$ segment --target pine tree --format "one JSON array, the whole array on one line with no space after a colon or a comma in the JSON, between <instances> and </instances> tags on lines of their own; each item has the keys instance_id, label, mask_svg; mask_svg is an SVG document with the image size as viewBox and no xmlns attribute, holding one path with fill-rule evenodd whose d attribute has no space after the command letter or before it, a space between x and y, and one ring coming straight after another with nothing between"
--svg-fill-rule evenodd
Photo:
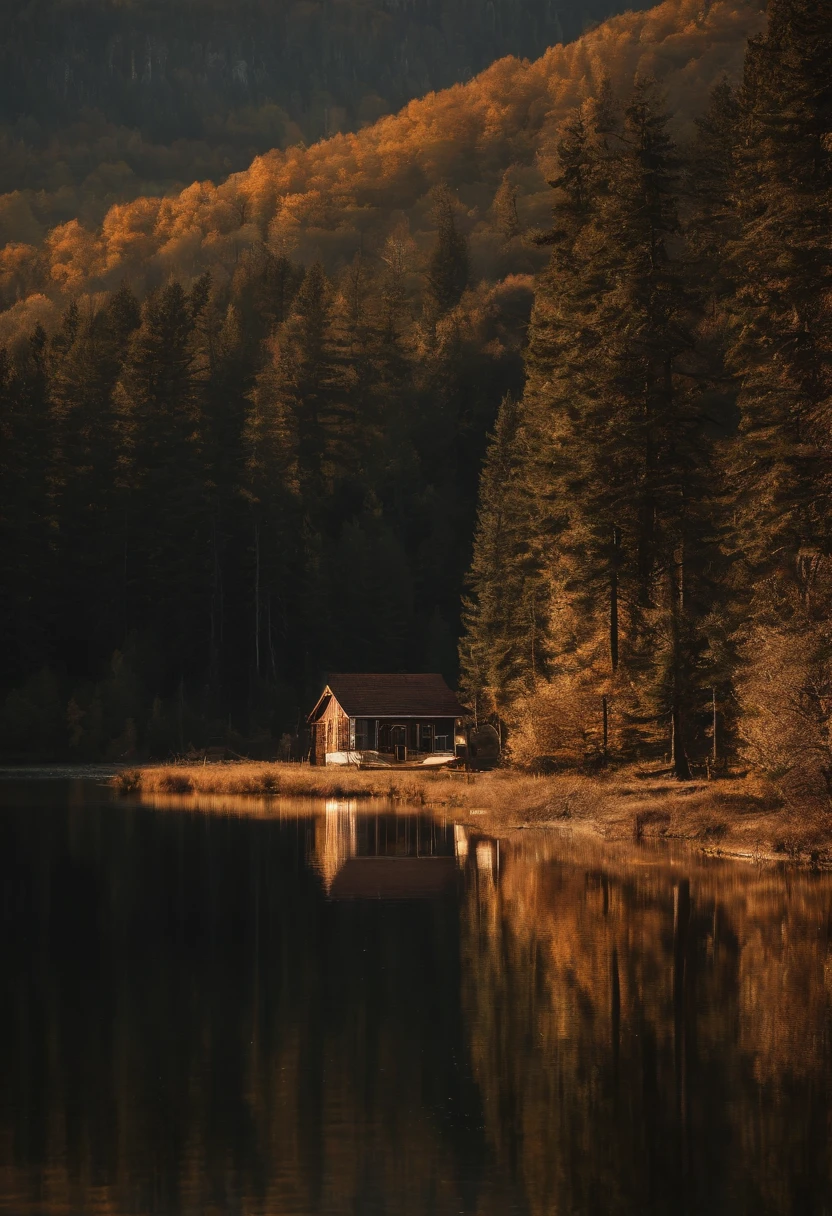
<instances>
[{"instance_id":1,"label":"pine tree","mask_svg":"<svg viewBox=\"0 0 832 1216\"><path fill-rule=\"evenodd\" d=\"M523 560L524 511L518 485L520 408L517 402L509 395L502 402L481 475L477 521L471 567L467 579L468 596L463 603L463 631L459 657L463 689L478 718L492 714L505 715L512 698L525 683L529 637L528 622L522 609L528 590Z\"/></svg>"},{"instance_id":2,"label":"pine tree","mask_svg":"<svg viewBox=\"0 0 832 1216\"><path fill-rule=\"evenodd\" d=\"M740 526L739 543L757 570L795 567L803 553L832 553L832 470L830 440L832 384L832 331L828 304L832 272L829 232L832 221L832 162L828 136L832 125L832 3L828 0L771 0L767 31L749 44L740 102L740 146L734 194L741 228L732 249L737 284L734 307L736 336L730 352L730 363L740 383L741 436L734 465Z\"/></svg>"},{"instance_id":3,"label":"pine tree","mask_svg":"<svg viewBox=\"0 0 832 1216\"><path fill-rule=\"evenodd\" d=\"M250 392L244 435L246 462L244 491L250 505L251 568L248 573L252 589L250 630L253 641L249 658L257 678L269 672L273 680L290 666L285 652L278 657L275 641L276 633L275 605L280 604L285 614L301 589L302 572L298 567L301 557L302 506L299 495L299 447L294 397L287 393L283 352L276 334L269 342L269 355Z\"/></svg>"},{"instance_id":4,"label":"pine tree","mask_svg":"<svg viewBox=\"0 0 832 1216\"><path fill-rule=\"evenodd\" d=\"M738 729L747 756L757 767L779 769L793 795L827 795L830 770L828 695L832 666L828 622L832 608L832 323L829 310L832 269L829 233L832 222L832 159L828 140L832 124L832 4L827 0L771 0L766 31L749 44L739 102L739 131L732 188L737 227L728 245L732 283L729 364L738 384L739 435L724 455L734 517L735 592L734 681L741 711Z\"/></svg>"},{"instance_id":5,"label":"pine tree","mask_svg":"<svg viewBox=\"0 0 832 1216\"><path fill-rule=\"evenodd\" d=\"M576 380L575 422L576 476L565 483L574 505L567 544L580 559L576 589L591 598L598 573L610 589L610 663L614 672L620 659L639 688L644 709L668 714L677 777L687 777L688 716L695 699L695 671L703 642L698 624L708 607L707 569L715 541L707 514L707 485L711 472L710 446L703 417L703 368L696 349L696 305L687 285L677 220L678 158L666 131L667 119L653 83L639 80L624 110L624 123L610 167L609 186L593 226L595 281L602 284L591 319L593 347ZM619 610L626 603L626 621Z\"/></svg>"},{"instance_id":6,"label":"pine tree","mask_svg":"<svg viewBox=\"0 0 832 1216\"><path fill-rule=\"evenodd\" d=\"M443 185L434 191L434 215L437 226L436 242L428 264L426 292L428 313L433 323L455 307L468 284L470 272L468 244L466 237L457 228L456 203L448 187Z\"/></svg>"},{"instance_id":7,"label":"pine tree","mask_svg":"<svg viewBox=\"0 0 832 1216\"><path fill-rule=\"evenodd\" d=\"M48 402L48 337L42 326L38 325L16 360L12 360L4 348L0 353L0 406L2 413L3 450L0 467L3 485L0 494L0 561L4 570L2 601L8 624L8 671L15 677L33 673L53 659L52 630L60 605L54 599L54 506L51 485L54 454Z\"/></svg>"},{"instance_id":8,"label":"pine tree","mask_svg":"<svg viewBox=\"0 0 832 1216\"><path fill-rule=\"evenodd\" d=\"M210 660L207 606L211 600L211 538L206 503L209 474L205 463L204 366L197 339L196 321L207 301L201 287L191 297L175 282L144 302L141 325L134 333L115 394L124 453L122 479L125 516L123 528L123 591L126 622L149 630L158 642L169 678L202 678Z\"/></svg>"},{"instance_id":9,"label":"pine tree","mask_svg":"<svg viewBox=\"0 0 832 1216\"><path fill-rule=\"evenodd\" d=\"M327 442L327 425L333 374L330 343L331 289L321 265L316 262L308 271L287 321L276 333L270 350L272 363L271 380L273 390L282 396L287 417L291 417L297 440L299 476L308 493L319 496L322 492Z\"/></svg>"},{"instance_id":10,"label":"pine tree","mask_svg":"<svg viewBox=\"0 0 832 1216\"><path fill-rule=\"evenodd\" d=\"M521 227L517 209L517 203L518 191L511 179L511 170L507 169L503 175L500 186L495 195L493 205L494 216L499 230L506 242L511 241L521 233Z\"/></svg>"},{"instance_id":11,"label":"pine tree","mask_svg":"<svg viewBox=\"0 0 832 1216\"><path fill-rule=\"evenodd\" d=\"M553 229L537 239L554 247L551 266L539 283L530 336L527 385L521 409L522 455L519 478L526 505L521 528L525 595L544 605L544 625L526 630L536 638L534 674L562 687L565 698L584 697L594 686L600 724L603 699L613 695L626 706L636 736L626 746L655 737L662 721L673 740L677 776L687 776L688 716L696 708L698 670L705 643L701 621L710 609L711 585L706 573L714 556L715 532L708 510L713 447L704 420L702 383L708 379L696 346L697 309L686 282L677 210L677 161L654 85L639 81L619 121L607 93L564 125L558 149L560 163Z\"/></svg>"},{"instance_id":12,"label":"pine tree","mask_svg":"<svg viewBox=\"0 0 832 1216\"><path fill-rule=\"evenodd\" d=\"M41 492L45 497L44 471L38 476L36 436L32 432L24 403L23 386L7 350L4 346L0 351L0 631L7 640L6 679L17 682L32 671L32 664L39 656L32 654L26 623L33 610L33 590L30 580L37 552L37 516L45 508L45 500L38 501L37 482L41 483ZM41 646L44 640L38 637L37 642ZM32 498L33 482L36 494Z\"/></svg>"},{"instance_id":13,"label":"pine tree","mask_svg":"<svg viewBox=\"0 0 832 1216\"><path fill-rule=\"evenodd\" d=\"M49 394L53 448L50 482L55 534L56 578L63 591L61 617L56 623L56 642L64 653L78 652L77 638L84 635L94 618L95 649L90 653L82 651L84 662L103 663L125 639L119 587L111 573L120 563L122 538L117 489L118 431L113 392L131 329L138 326L138 305L120 291L102 311L81 313L72 304L49 348Z\"/></svg>"},{"instance_id":14,"label":"pine tree","mask_svg":"<svg viewBox=\"0 0 832 1216\"><path fill-rule=\"evenodd\" d=\"M699 278L698 288L711 315L723 317L721 328L725 327L723 312L728 296L732 293L731 266L727 247L737 234L737 209L732 195L740 134L739 119L740 110L737 92L726 79L722 79L712 91L707 111L696 121L697 133L690 150L687 171L691 203L686 229L688 250L698 262Z\"/></svg>"}]
</instances>

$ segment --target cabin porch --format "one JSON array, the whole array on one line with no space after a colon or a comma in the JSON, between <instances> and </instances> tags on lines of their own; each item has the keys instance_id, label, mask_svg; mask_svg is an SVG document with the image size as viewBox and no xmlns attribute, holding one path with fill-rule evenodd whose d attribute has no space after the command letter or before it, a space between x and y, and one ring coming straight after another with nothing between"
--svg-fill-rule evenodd
<instances>
[{"instance_id":1,"label":"cabin porch","mask_svg":"<svg viewBox=\"0 0 832 1216\"><path fill-rule=\"evenodd\" d=\"M349 746L340 750L326 752L326 763L368 763L406 763L411 765L428 764L453 759L465 741L464 734L454 719L350 718L349 723Z\"/></svg>"},{"instance_id":2,"label":"cabin porch","mask_svg":"<svg viewBox=\"0 0 832 1216\"><path fill-rule=\"evenodd\" d=\"M350 750L372 751L401 760L414 760L437 754L455 754L455 721L451 719L428 719L414 720L405 718L367 719L350 719Z\"/></svg>"}]
</instances>

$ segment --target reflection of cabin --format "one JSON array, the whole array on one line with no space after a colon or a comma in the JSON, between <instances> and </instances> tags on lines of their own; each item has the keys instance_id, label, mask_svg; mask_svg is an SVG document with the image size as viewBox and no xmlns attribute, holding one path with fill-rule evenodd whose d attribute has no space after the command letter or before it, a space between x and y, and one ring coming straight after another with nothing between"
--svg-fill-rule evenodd
<instances>
[{"instance_id":1,"label":"reflection of cabin","mask_svg":"<svg viewBox=\"0 0 832 1216\"><path fill-rule=\"evenodd\" d=\"M338 803L328 802L325 818L316 820L313 859L323 878L328 895L334 900L367 899L406 900L435 898L455 888L457 868L454 827L427 814L377 813L358 813L354 802Z\"/></svg>"},{"instance_id":2,"label":"reflection of cabin","mask_svg":"<svg viewBox=\"0 0 832 1216\"><path fill-rule=\"evenodd\" d=\"M337 674L332 676L308 719L312 733L311 759L314 764L337 763L408 762L425 764L448 763L464 752L466 740L461 720L466 712L440 674Z\"/></svg>"}]
</instances>

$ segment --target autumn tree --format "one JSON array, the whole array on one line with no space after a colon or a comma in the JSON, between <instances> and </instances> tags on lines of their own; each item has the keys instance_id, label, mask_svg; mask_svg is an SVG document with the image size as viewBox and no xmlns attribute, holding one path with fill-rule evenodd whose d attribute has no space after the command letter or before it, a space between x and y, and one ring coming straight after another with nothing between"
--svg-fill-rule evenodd
<instances>
[{"instance_id":1,"label":"autumn tree","mask_svg":"<svg viewBox=\"0 0 832 1216\"><path fill-rule=\"evenodd\" d=\"M828 305L832 268L828 237L832 207L832 165L828 140L832 117L832 5L827 1L771 0L766 32L750 42L739 100L739 136L732 193L738 230L729 247L734 285L731 301L733 328L728 361L738 383L739 436L725 455L736 525L734 545L742 573L737 581L743 613L738 681L743 709L740 731L751 754L762 767L790 767L813 774L815 789L829 763L817 741L829 736L828 686L832 670L826 624L830 614L829 569L832 558L832 449L830 445L832 370L832 331ZM783 715L764 761L761 728L778 702ZM807 748L791 746L802 731Z\"/></svg>"}]
</instances>

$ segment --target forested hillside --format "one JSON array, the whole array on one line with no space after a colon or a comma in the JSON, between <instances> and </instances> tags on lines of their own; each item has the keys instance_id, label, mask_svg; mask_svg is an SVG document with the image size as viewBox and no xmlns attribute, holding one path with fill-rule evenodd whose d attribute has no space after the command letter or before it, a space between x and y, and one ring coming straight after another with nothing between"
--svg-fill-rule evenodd
<instances>
[{"instance_id":1,"label":"forested hillside","mask_svg":"<svg viewBox=\"0 0 832 1216\"><path fill-rule=\"evenodd\" d=\"M641 80L620 101L605 90L574 112L559 133L554 224L542 239L553 248L550 266L537 283L522 399L505 398L486 460L461 657L467 688L479 711L510 723L512 753L520 761L559 764L670 753L677 777L689 776L691 761L722 763L737 752L797 795L827 800L832 786L832 548L831 457L832 330L828 305L832 273L832 3L828 0L771 0L767 33L750 42L740 89L719 84L690 148L673 144L661 91Z\"/></svg>"},{"instance_id":2,"label":"forested hillside","mask_svg":"<svg viewBox=\"0 0 832 1216\"><path fill-rule=\"evenodd\" d=\"M0 354L0 620L7 694L0 727L4 749L13 754L131 755L142 749L158 754L228 738L238 749L273 748L275 736L297 730L301 708L313 704L324 669L441 669L454 676L460 583L468 558L484 439L503 393L522 391L522 349L532 297L531 279L518 277L468 290L469 262L449 191L433 196L438 231L417 314L406 297L410 245L394 234L376 262L357 257L335 282L317 262L305 267L262 247L242 254L231 282L219 289L206 274L185 288L175 279L140 302L126 285L97 307L71 303L53 336L38 327L14 355Z\"/></svg>"},{"instance_id":3,"label":"forested hillside","mask_svg":"<svg viewBox=\"0 0 832 1216\"><path fill-rule=\"evenodd\" d=\"M297 146L258 157L246 171L216 182L199 180L172 196L151 195L111 207L102 221L73 218L46 232L30 199L20 193L0 200L0 219L8 242L0 257L0 299L11 311L0 320L0 340L10 341L40 320L49 328L57 322L64 300L115 289L126 279L139 294L176 276L186 283L209 269L217 284L227 285L243 252L263 245L307 264L320 259L331 273L341 270L359 250L377 260L392 230L406 230L414 240L417 266L423 267L435 234L430 190L445 181L458 196L460 223L470 243L473 278L501 279L508 273L528 273L542 264L518 237L522 230L547 223L556 128L571 107L593 93L608 74L616 87L626 87L636 71L658 75L665 85L679 137L690 134L694 115L704 110L710 88L726 73L738 79L746 37L760 25L762 0L667 0L652 11L615 17L571 45L554 47L534 63L504 58L470 82L410 103L402 112L355 133L335 136L308 148ZM516 193L517 220L507 221L504 203Z\"/></svg>"},{"instance_id":4,"label":"forested hillside","mask_svg":"<svg viewBox=\"0 0 832 1216\"><path fill-rule=\"evenodd\" d=\"M3 749L14 754L154 755L229 738L252 751L295 729L326 668L441 670L456 678L460 604L476 534L460 657L471 703L507 727L518 761L568 763L674 750L679 773L710 750L714 699L718 706L718 758L750 747L765 674L753 664L770 646L801 648L805 613L821 655L825 548L810 487L823 483L826 256L821 235L828 217L824 30L796 0L777 0L771 19L777 41L753 41L740 84L746 41L762 24L758 4L666 2L650 13L621 16L532 65L504 59L471 83L427 98L361 132L261 158L229 181L113 208L100 228L66 224L41 243L9 245L21 298L3 315L0 615L5 639ZM799 440L782 438L799 417Z\"/></svg>"},{"instance_id":5,"label":"forested hillside","mask_svg":"<svg viewBox=\"0 0 832 1216\"><path fill-rule=\"evenodd\" d=\"M218 181L268 150L366 126L414 98L468 79L504 54L537 58L548 46L578 37L586 28L618 11L647 6L644 0L488 0L488 4L466 0L335 0L23 0L2 5L0 24L0 193L24 191L36 217L47 225L79 215L97 222L109 204L149 193L161 193L207 177Z\"/></svg>"}]
</instances>

